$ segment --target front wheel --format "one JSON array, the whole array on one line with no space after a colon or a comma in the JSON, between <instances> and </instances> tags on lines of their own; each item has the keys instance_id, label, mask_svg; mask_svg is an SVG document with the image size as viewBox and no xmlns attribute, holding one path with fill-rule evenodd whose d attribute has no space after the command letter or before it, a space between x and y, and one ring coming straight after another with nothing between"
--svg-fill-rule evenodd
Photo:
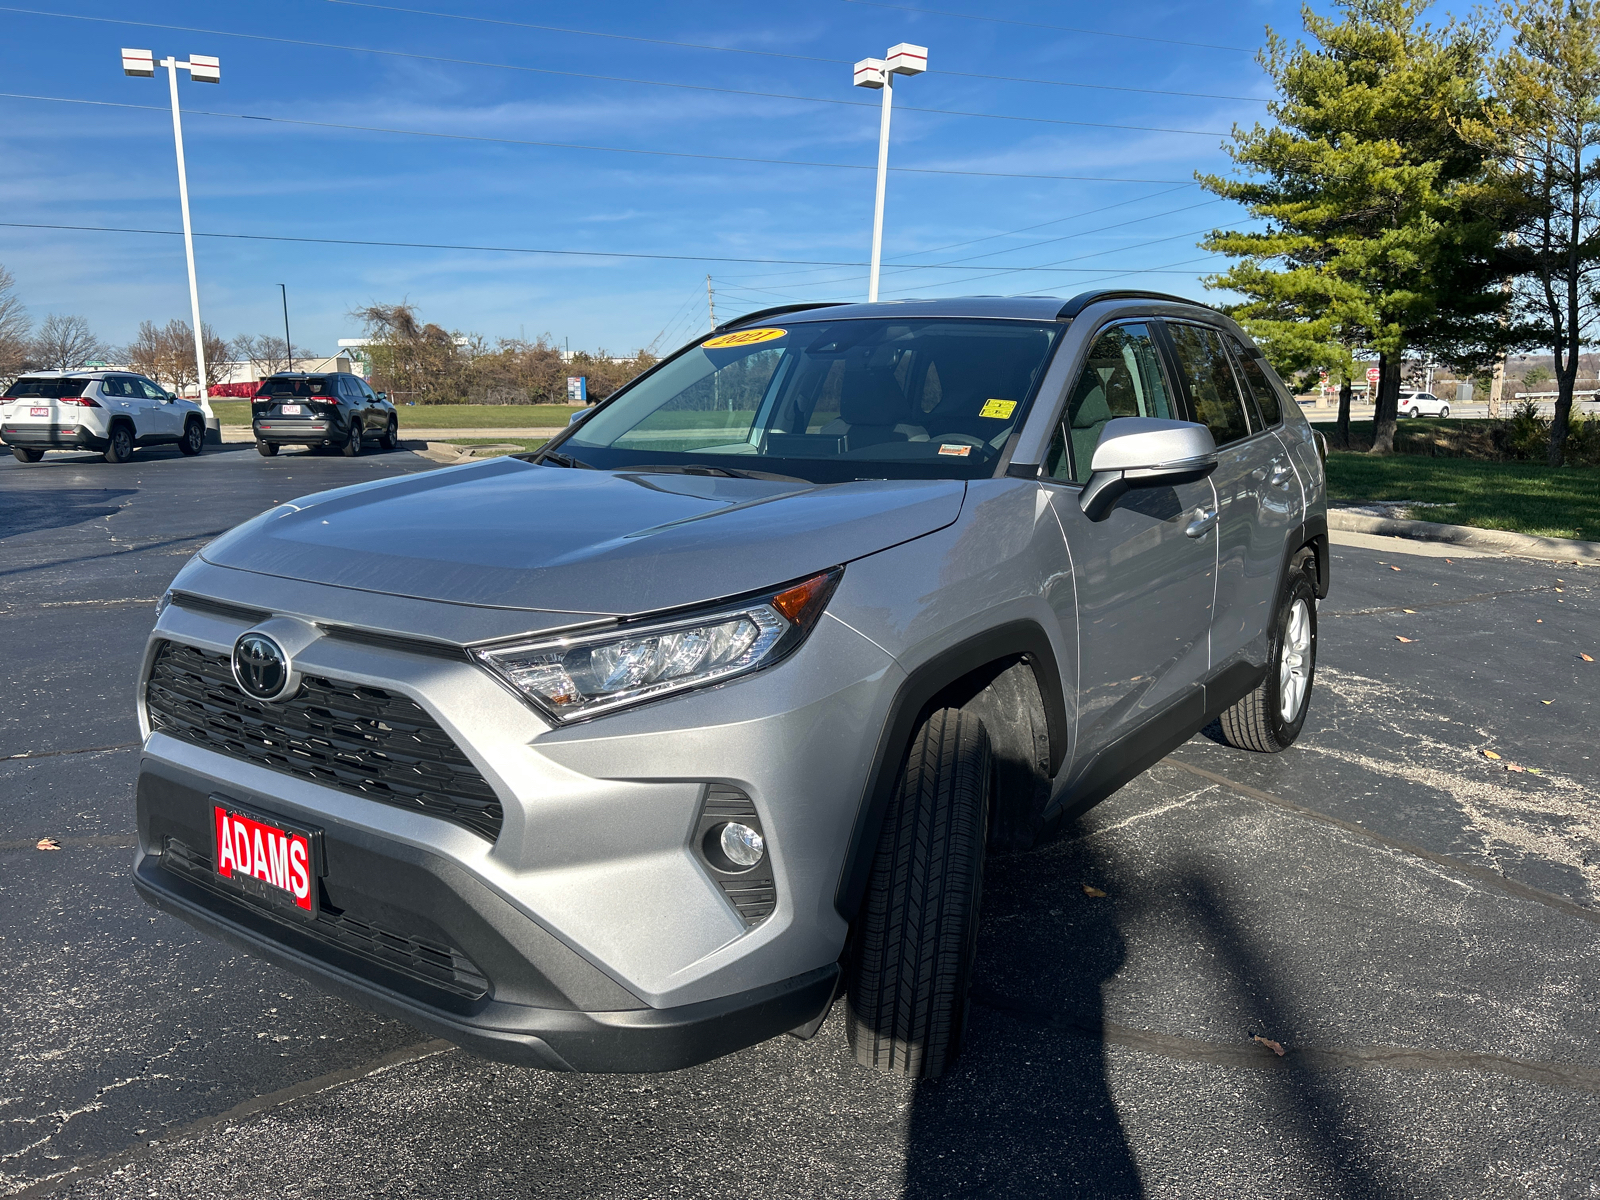
<instances>
[{"instance_id":1,"label":"front wheel","mask_svg":"<svg viewBox=\"0 0 1600 1200\"><path fill-rule=\"evenodd\" d=\"M347 457L356 457L362 452L362 431L358 420L352 419L348 436L342 448L342 453Z\"/></svg>"},{"instance_id":2,"label":"front wheel","mask_svg":"<svg viewBox=\"0 0 1600 1200\"><path fill-rule=\"evenodd\" d=\"M1309 559L1301 557L1292 568L1272 628L1266 677L1256 688L1222 713L1219 721L1225 740L1233 747L1263 753L1278 753L1293 743L1304 725L1314 678L1317 632L1316 600Z\"/></svg>"},{"instance_id":3,"label":"front wheel","mask_svg":"<svg viewBox=\"0 0 1600 1200\"><path fill-rule=\"evenodd\" d=\"M126 463L132 455L134 448L132 435L127 425L118 425L111 430L106 448L102 454L107 463Z\"/></svg>"},{"instance_id":4,"label":"front wheel","mask_svg":"<svg viewBox=\"0 0 1600 1200\"><path fill-rule=\"evenodd\" d=\"M916 732L880 835L866 896L856 919L846 971L847 1037L858 1061L881 1071L916 1078L937 1078L957 1059L964 1037L970 977L975 956L992 772L989 739L978 717L954 708L935 711Z\"/></svg>"},{"instance_id":5,"label":"front wheel","mask_svg":"<svg viewBox=\"0 0 1600 1200\"><path fill-rule=\"evenodd\" d=\"M1441 407L1439 415L1442 418L1448 418L1450 414L1450 409L1448 405Z\"/></svg>"},{"instance_id":6,"label":"front wheel","mask_svg":"<svg viewBox=\"0 0 1600 1200\"><path fill-rule=\"evenodd\" d=\"M11 450L15 459L24 463L38 463L42 458L43 451L19 446L12 446Z\"/></svg>"},{"instance_id":7,"label":"front wheel","mask_svg":"<svg viewBox=\"0 0 1600 1200\"><path fill-rule=\"evenodd\" d=\"M187 456L195 456L200 454L204 448L205 438L205 430L203 424L198 421L191 421L186 424L182 437L179 442L179 447L182 453Z\"/></svg>"}]
</instances>

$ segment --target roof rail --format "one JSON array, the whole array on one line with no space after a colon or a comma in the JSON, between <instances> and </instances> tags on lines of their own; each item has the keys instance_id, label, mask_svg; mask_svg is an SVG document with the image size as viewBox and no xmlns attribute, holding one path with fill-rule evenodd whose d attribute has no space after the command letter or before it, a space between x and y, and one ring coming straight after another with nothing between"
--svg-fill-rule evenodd
<instances>
[{"instance_id":1,"label":"roof rail","mask_svg":"<svg viewBox=\"0 0 1600 1200\"><path fill-rule=\"evenodd\" d=\"M1057 319L1073 319L1091 304L1105 300L1128 299L1161 300L1208 308L1212 307L1191 299L1170 294L1141 290L1095 290L1082 293L1069 300L1058 313Z\"/></svg>"},{"instance_id":2,"label":"roof rail","mask_svg":"<svg viewBox=\"0 0 1600 1200\"><path fill-rule=\"evenodd\" d=\"M828 307L839 306L846 302L810 302L777 306L754 311L730 320L716 326L712 333L718 333L750 321L779 316L790 313Z\"/></svg>"}]
</instances>

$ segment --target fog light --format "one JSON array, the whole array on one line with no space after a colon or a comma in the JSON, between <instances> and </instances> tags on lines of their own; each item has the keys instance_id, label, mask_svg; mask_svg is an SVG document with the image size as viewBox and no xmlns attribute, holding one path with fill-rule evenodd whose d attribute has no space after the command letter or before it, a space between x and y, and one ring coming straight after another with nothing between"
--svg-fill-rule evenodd
<instances>
[{"instance_id":1,"label":"fog light","mask_svg":"<svg viewBox=\"0 0 1600 1200\"><path fill-rule=\"evenodd\" d=\"M719 838L719 846L729 862L740 868L753 867L761 861L765 854L764 837L757 830L741 823L731 822L722 826Z\"/></svg>"}]
</instances>

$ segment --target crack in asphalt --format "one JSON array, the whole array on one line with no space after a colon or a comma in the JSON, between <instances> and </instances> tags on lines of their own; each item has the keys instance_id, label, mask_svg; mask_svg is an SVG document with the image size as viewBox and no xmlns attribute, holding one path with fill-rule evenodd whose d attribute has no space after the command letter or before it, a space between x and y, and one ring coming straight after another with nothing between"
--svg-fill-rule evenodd
<instances>
[{"instance_id":1,"label":"crack in asphalt","mask_svg":"<svg viewBox=\"0 0 1600 1200\"><path fill-rule=\"evenodd\" d=\"M39 759L86 754L105 753L141 747L142 741L105 746L36 752L20 752L12 755L0 756L0 763L14 761Z\"/></svg>"},{"instance_id":2,"label":"crack in asphalt","mask_svg":"<svg viewBox=\"0 0 1600 1200\"><path fill-rule=\"evenodd\" d=\"M1512 596L1522 596L1561 590L1553 585L1522 589L1512 589L1475 594L1455 599L1401 606L1378 607L1353 610L1323 610L1319 605L1318 616L1341 617L1429 611Z\"/></svg>"},{"instance_id":3,"label":"crack in asphalt","mask_svg":"<svg viewBox=\"0 0 1600 1200\"><path fill-rule=\"evenodd\" d=\"M8 1200L21 1200L49 1193L71 1178L100 1173L148 1156L153 1148L174 1142L192 1140L219 1126L259 1115L301 1099L327 1092L396 1067L419 1061L457 1049L452 1043L437 1038L392 1050L365 1063L339 1069L300 1083L247 1099L220 1113L198 1119L183 1126L160 1131L158 1137L136 1143L113 1155L76 1162L9 1194Z\"/></svg>"},{"instance_id":4,"label":"crack in asphalt","mask_svg":"<svg viewBox=\"0 0 1600 1200\"><path fill-rule=\"evenodd\" d=\"M0 571L0 578L54 568L101 560L176 545L194 540L215 538L228 530L220 529L166 539L105 553L85 555L77 558L37 564Z\"/></svg>"}]
</instances>

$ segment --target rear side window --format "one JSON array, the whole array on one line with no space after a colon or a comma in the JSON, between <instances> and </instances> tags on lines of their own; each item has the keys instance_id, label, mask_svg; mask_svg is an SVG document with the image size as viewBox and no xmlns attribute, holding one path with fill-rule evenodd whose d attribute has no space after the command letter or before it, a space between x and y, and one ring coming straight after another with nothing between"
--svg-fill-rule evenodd
<instances>
[{"instance_id":1,"label":"rear side window","mask_svg":"<svg viewBox=\"0 0 1600 1200\"><path fill-rule=\"evenodd\" d=\"M1274 427L1282 421L1282 415L1279 394L1269 378L1261 360L1245 351L1235 343L1236 358L1246 385L1253 395L1259 412L1266 427Z\"/></svg>"},{"instance_id":2,"label":"rear side window","mask_svg":"<svg viewBox=\"0 0 1600 1200\"><path fill-rule=\"evenodd\" d=\"M1221 333L1210 328L1169 322L1168 327L1176 349L1179 367L1186 380L1198 420L1208 426L1216 444L1221 446L1248 436L1249 428L1237 382Z\"/></svg>"},{"instance_id":3,"label":"rear side window","mask_svg":"<svg viewBox=\"0 0 1600 1200\"><path fill-rule=\"evenodd\" d=\"M4 394L5 398L54 399L79 397L91 380L71 378L36 378L22 377L13 382Z\"/></svg>"},{"instance_id":4,"label":"rear side window","mask_svg":"<svg viewBox=\"0 0 1600 1200\"><path fill-rule=\"evenodd\" d=\"M1094 450L1107 423L1116 417L1148 417L1170 419L1175 416L1152 336L1145 325L1120 325L1102 332L1092 345L1047 457L1047 470L1053 479L1082 483L1088 481Z\"/></svg>"},{"instance_id":5,"label":"rear side window","mask_svg":"<svg viewBox=\"0 0 1600 1200\"><path fill-rule=\"evenodd\" d=\"M337 378L312 377L308 379L271 378L264 380L255 398L337 398Z\"/></svg>"}]
</instances>

